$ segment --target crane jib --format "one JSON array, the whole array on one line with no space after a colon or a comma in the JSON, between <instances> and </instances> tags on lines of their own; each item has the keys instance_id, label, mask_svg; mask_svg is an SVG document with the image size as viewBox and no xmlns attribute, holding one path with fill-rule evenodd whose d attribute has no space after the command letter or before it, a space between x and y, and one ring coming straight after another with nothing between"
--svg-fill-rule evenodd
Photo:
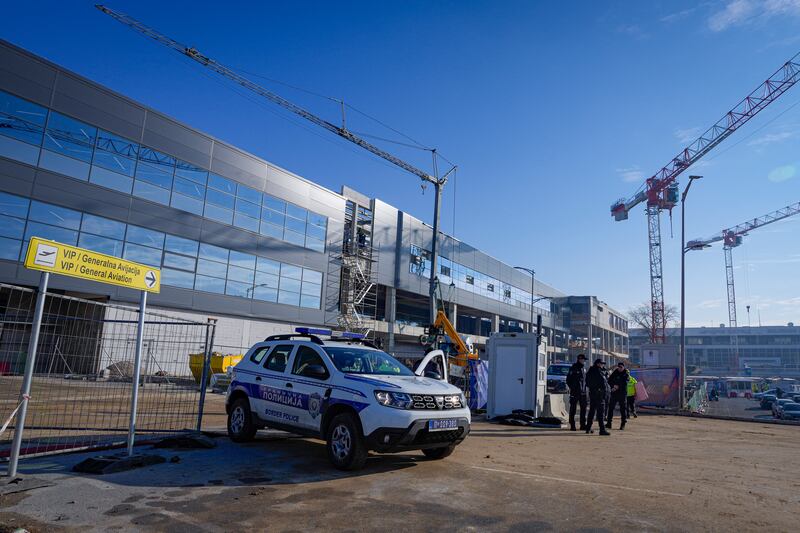
<instances>
[{"instance_id":1,"label":"crane jib","mask_svg":"<svg viewBox=\"0 0 800 533\"><path fill-rule=\"evenodd\" d=\"M402 169L417 176L423 180L442 187L446 182L446 178L437 178L392 155L342 128L338 127L242 76L231 69L202 54L195 48L184 45L158 32L127 15L112 10L102 5L95 5L97 9L126 25L178 52L196 61L200 64L208 68L313 123L359 146Z\"/></svg>"},{"instance_id":2,"label":"crane jib","mask_svg":"<svg viewBox=\"0 0 800 533\"><path fill-rule=\"evenodd\" d=\"M647 182L648 191L656 195L661 194L679 175L779 97L796 83L800 77L800 63L796 61L800 55L799 53L782 65L775 73L743 99L731 110L670 161L670 163L655 173ZM628 211L646 199L646 196L637 195L627 200L621 200L612 205L611 212L616 215L621 211ZM628 218L616 216L618 220Z\"/></svg>"}]
</instances>

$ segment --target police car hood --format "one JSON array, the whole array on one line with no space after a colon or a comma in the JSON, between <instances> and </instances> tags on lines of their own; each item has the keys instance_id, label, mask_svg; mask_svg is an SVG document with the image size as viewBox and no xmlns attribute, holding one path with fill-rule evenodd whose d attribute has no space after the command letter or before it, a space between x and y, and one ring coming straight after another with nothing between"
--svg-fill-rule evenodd
<instances>
[{"instance_id":1,"label":"police car hood","mask_svg":"<svg viewBox=\"0 0 800 533\"><path fill-rule=\"evenodd\" d=\"M418 376L363 375L359 374L346 374L344 379L366 383L372 385L377 389L415 394L461 394L460 389L444 381Z\"/></svg>"}]
</instances>

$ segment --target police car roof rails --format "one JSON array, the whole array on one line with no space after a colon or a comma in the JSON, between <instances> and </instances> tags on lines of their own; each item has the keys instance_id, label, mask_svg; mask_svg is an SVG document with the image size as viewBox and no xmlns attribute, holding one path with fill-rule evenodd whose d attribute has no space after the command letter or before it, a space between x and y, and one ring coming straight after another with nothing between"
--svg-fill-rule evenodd
<instances>
[{"instance_id":1,"label":"police car roof rails","mask_svg":"<svg viewBox=\"0 0 800 533\"><path fill-rule=\"evenodd\" d=\"M334 336L330 337L329 341L352 343L358 343L368 347L376 349L380 349L378 346L368 339L364 338L363 336L357 337L352 336L348 335L344 335L340 336Z\"/></svg>"},{"instance_id":2,"label":"police car roof rails","mask_svg":"<svg viewBox=\"0 0 800 533\"><path fill-rule=\"evenodd\" d=\"M284 334L272 335L266 338L264 342L270 341L274 341L291 340L297 338L305 338L312 342L316 344L323 345L324 343L317 335L300 333L296 333L292 334Z\"/></svg>"}]
</instances>

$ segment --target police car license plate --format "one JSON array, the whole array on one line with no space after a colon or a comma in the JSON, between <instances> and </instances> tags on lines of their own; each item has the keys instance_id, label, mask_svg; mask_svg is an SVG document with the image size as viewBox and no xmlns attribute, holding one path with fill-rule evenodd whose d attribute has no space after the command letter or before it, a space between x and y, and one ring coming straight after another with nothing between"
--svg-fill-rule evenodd
<instances>
[{"instance_id":1,"label":"police car license plate","mask_svg":"<svg viewBox=\"0 0 800 533\"><path fill-rule=\"evenodd\" d=\"M436 419L434 420L429 420L428 425L428 431L447 431L449 430L458 429L458 419Z\"/></svg>"}]
</instances>

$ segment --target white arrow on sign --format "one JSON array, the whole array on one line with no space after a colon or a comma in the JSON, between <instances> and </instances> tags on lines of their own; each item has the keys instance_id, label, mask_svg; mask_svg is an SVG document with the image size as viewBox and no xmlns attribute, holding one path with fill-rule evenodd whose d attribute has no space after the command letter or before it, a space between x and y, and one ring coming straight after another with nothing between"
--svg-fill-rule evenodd
<instances>
[{"instance_id":1,"label":"white arrow on sign","mask_svg":"<svg viewBox=\"0 0 800 533\"><path fill-rule=\"evenodd\" d=\"M147 272L145 277L145 281L148 287L148 288L152 288L155 284L157 279L154 270L153 272L152 270Z\"/></svg>"}]
</instances>

